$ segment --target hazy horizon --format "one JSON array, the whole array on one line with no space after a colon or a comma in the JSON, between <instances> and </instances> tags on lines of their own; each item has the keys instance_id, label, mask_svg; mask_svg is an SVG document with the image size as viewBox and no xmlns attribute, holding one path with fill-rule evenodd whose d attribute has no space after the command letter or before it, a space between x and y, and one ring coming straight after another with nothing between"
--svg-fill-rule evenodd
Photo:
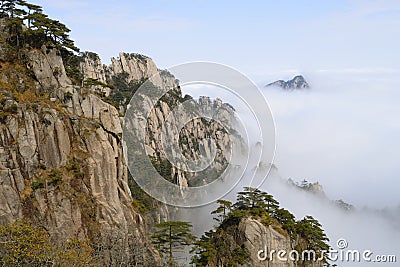
<instances>
[{"instance_id":1,"label":"hazy horizon","mask_svg":"<svg viewBox=\"0 0 400 267\"><path fill-rule=\"evenodd\" d=\"M197 0L188 2L162 0L147 2L122 0L117 3L102 0L94 2L86 0L58 1L38 0L34 3L41 4L48 15L64 22L71 30L71 36L82 50L97 52L104 62L109 62L111 57L116 57L120 51L141 53L152 57L160 68L166 68L189 61L210 61L225 64L240 70L255 80L271 73L276 73L277 77L289 72L299 72L303 73L323 71L372 73L370 72L399 73L400 54L396 52L400 44L400 3L395 0L376 1L372 0L306 1L264 1L245 4L239 1L201 1Z\"/></svg>"}]
</instances>

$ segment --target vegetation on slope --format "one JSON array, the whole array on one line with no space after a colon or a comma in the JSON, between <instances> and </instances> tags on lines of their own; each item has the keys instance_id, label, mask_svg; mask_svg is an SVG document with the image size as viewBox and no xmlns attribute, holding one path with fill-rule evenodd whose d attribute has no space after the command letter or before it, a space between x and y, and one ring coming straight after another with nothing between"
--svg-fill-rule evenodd
<instances>
[{"instance_id":1,"label":"vegetation on slope","mask_svg":"<svg viewBox=\"0 0 400 267\"><path fill-rule=\"evenodd\" d=\"M49 236L45 229L18 220L16 223L4 226L0 225L0 266L55 266L59 267L80 266L100 266L94 256L94 251L89 245L87 240L72 239L60 244L56 244L50 240Z\"/></svg>"},{"instance_id":2,"label":"vegetation on slope","mask_svg":"<svg viewBox=\"0 0 400 267\"><path fill-rule=\"evenodd\" d=\"M205 233L195 244L193 263L197 266L237 266L246 262L249 257L249 252L231 239L237 235L236 231L240 221L246 218L250 218L258 220L266 226L272 226L275 230L288 237L296 245L295 249L301 254L304 250L325 251L329 250L328 239L318 221L311 216L306 216L303 220L295 221L295 216L287 210L280 207L278 201L275 200L272 195L254 188L246 187L243 191L238 193L236 204L226 200L218 200L219 206L213 213L217 215L216 219L220 224L215 229Z\"/></svg>"}]
</instances>

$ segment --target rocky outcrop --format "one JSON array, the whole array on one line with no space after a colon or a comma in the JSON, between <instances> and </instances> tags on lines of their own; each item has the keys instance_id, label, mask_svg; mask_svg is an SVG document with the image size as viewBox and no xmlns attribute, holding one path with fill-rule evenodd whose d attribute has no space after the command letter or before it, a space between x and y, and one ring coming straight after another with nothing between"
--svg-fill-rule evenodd
<instances>
[{"instance_id":1,"label":"rocky outcrop","mask_svg":"<svg viewBox=\"0 0 400 267\"><path fill-rule=\"evenodd\" d=\"M198 172L181 171L187 168L186 164L182 163L182 165L177 167L172 165L171 168L170 176L166 178L182 187L193 186L199 186L207 184L218 178L227 166L229 157L231 142L231 138L235 138L218 121L227 121L226 125L230 125L234 119L233 111L229 106L224 104L219 100L212 100L207 97L202 97L199 101L203 112L215 113L214 115L216 120L207 121L200 118L196 118L190 121L184 126L180 132L180 145L183 155L187 158L198 161L201 148L205 155L211 155L212 151L211 142L206 139L214 139L216 146L216 155L214 160L206 170ZM148 119L148 138L147 143L148 151L151 151L150 155L159 159L159 162L168 162L164 152L168 147L163 147L161 136L163 125L175 106L179 104L181 99L170 96L159 104L161 105L155 107ZM179 130L171 128L179 124L179 120L183 117L173 118L173 119L167 123L166 133L171 135ZM165 140L172 140L172 136L167 136ZM174 101L172 107L166 103ZM175 93L181 95L180 89Z\"/></svg>"},{"instance_id":2,"label":"rocky outcrop","mask_svg":"<svg viewBox=\"0 0 400 267\"><path fill-rule=\"evenodd\" d=\"M266 253L257 253L261 250L265 250L267 247L267 255L272 250L278 251L283 250L288 252L293 249L293 245L289 237L277 231L271 226L266 226L257 220L247 218L241 221L238 226L238 241L240 245L243 245L250 255L248 263L243 266L260 267L268 266L281 267L297 267L293 262L283 262L274 257L270 260L260 260L259 257L264 258Z\"/></svg>"},{"instance_id":3,"label":"rocky outcrop","mask_svg":"<svg viewBox=\"0 0 400 267\"><path fill-rule=\"evenodd\" d=\"M241 266L246 267L295 267L299 266L316 267L320 267L324 266L323 262L306 262L302 263L301 261L296 262L289 260L288 254L282 257L288 259L287 261L279 259L277 253L282 250L289 253L295 249L296 242L292 241L284 230L278 226L266 226L258 220L247 218L240 221L237 230L238 234L236 240L240 246L243 246L249 253L249 258L247 263ZM276 253L271 253L271 251L275 251Z\"/></svg>"},{"instance_id":4,"label":"rocky outcrop","mask_svg":"<svg viewBox=\"0 0 400 267\"><path fill-rule=\"evenodd\" d=\"M107 67L104 65L102 63L99 56L95 53L91 52L84 52L83 56L79 65L80 72L83 74L83 81L87 81L88 79L92 79L98 81L98 84L90 85L92 92L97 92L103 94L108 97L110 94L110 88L106 86L107 82Z\"/></svg>"},{"instance_id":5,"label":"rocky outcrop","mask_svg":"<svg viewBox=\"0 0 400 267\"><path fill-rule=\"evenodd\" d=\"M83 75L84 80L90 79L94 79L102 83L106 84L110 82L114 76L121 74L127 74L127 82L144 80L158 73L158 68L152 59L144 55L132 53L119 53L119 57L115 58L111 58L111 65L104 65L97 53L91 52L83 52L79 68Z\"/></svg>"},{"instance_id":6,"label":"rocky outcrop","mask_svg":"<svg viewBox=\"0 0 400 267\"><path fill-rule=\"evenodd\" d=\"M287 81L281 80L276 81L267 85L267 87L272 86L280 87L284 89L305 89L310 88L309 84L306 81L303 76L299 75L297 76L296 76L292 79Z\"/></svg>"},{"instance_id":7,"label":"rocky outcrop","mask_svg":"<svg viewBox=\"0 0 400 267\"><path fill-rule=\"evenodd\" d=\"M108 73L110 77L117 75L121 73L127 73L128 75L127 81L139 81L137 80L145 79L157 74L158 72L157 66L155 64L149 57L142 55L138 54L134 54L120 53L118 58L111 58L111 66L108 67L109 72Z\"/></svg>"},{"instance_id":8,"label":"rocky outcrop","mask_svg":"<svg viewBox=\"0 0 400 267\"><path fill-rule=\"evenodd\" d=\"M155 63L148 57L143 55L137 54L120 53L118 58L111 58L112 63L108 66L102 63L100 57L96 54L92 52L86 52L82 54L79 68L83 75L83 84L93 92L98 94L111 100L118 109L121 114L124 114L127 105L130 99L141 84L147 79L151 77L153 82L156 86L173 89L178 86L178 82L175 77L165 70L158 70ZM90 81L89 86L85 81Z\"/></svg>"},{"instance_id":9,"label":"rocky outcrop","mask_svg":"<svg viewBox=\"0 0 400 267\"><path fill-rule=\"evenodd\" d=\"M160 71L151 59L143 55L135 54L120 53L118 58L113 58L110 66L104 65L96 54L86 52L80 65L85 79L90 78L96 79L104 84L110 84L115 87L106 94L112 97L119 93L121 82L126 91L131 91L122 95L127 99L121 102L126 106L137 87L130 88L132 84L141 84L145 79L150 78L153 84L159 87L171 89L154 107L150 107L151 111L148 118L142 118L143 125L133 125L133 130L147 127L146 149L149 155L157 160L158 169L170 169L163 174L165 178L183 187L203 185L217 178L219 173L226 168L230 143L229 134L223 126L214 121L209 122L199 119L195 119L187 123L181 132L182 140L181 147L185 156L194 160L198 159L199 145L198 141L210 138L216 140L217 150L216 161L210 166L206 172L196 173L186 172L170 164L166 158L161 140L161 133L162 127L173 109L188 99L184 99L177 80L172 74L164 70ZM231 125L234 119L233 108L219 100L214 101L207 97L202 97L198 102L203 112L215 115L218 120L224 121L227 125ZM206 154L211 154L210 142L201 142ZM142 103L151 103L148 96L142 95ZM166 128L166 133L176 133L177 129ZM123 104L119 106L119 113L124 113L125 109ZM168 125L172 127L177 126L177 122L173 120ZM99 91L98 87L95 91Z\"/></svg>"},{"instance_id":10,"label":"rocky outcrop","mask_svg":"<svg viewBox=\"0 0 400 267\"><path fill-rule=\"evenodd\" d=\"M124 53L120 53L118 58L111 58L111 65L108 66L102 63L100 58L97 54L90 52L85 52L83 55L82 60L79 67L84 76L84 80L90 79L94 79L104 84L111 84L114 76L115 77L122 74L126 74L124 80L126 83L142 81L149 78L163 73L163 71L159 71L156 65L152 59L144 55L132 53L133 54ZM171 80L169 82L171 86L178 85L174 77L170 75ZM164 80L168 75L163 75ZM156 85L161 85L161 83Z\"/></svg>"},{"instance_id":11,"label":"rocky outcrop","mask_svg":"<svg viewBox=\"0 0 400 267\"><path fill-rule=\"evenodd\" d=\"M57 49L53 48L49 48L43 47L42 50L31 50L27 55L29 59L29 68L33 71L35 76L39 83L41 89L49 92L56 91L56 88L63 88L67 87L71 84L71 80L67 77L64 65L61 57Z\"/></svg>"},{"instance_id":12,"label":"rocky outcrop","mask_svg":"<svg viewBox=\"0 0 400 267\"><path fill-rule=\"evenodd\" d=\"M107 83L107 75L106 77L107 68L101 61L100 57L95 53L91 52L85 52L83 55L82 60L79 66L85 80L90 78L98 80L98 81L103 83Z\"/></svg>"}]
</instances>

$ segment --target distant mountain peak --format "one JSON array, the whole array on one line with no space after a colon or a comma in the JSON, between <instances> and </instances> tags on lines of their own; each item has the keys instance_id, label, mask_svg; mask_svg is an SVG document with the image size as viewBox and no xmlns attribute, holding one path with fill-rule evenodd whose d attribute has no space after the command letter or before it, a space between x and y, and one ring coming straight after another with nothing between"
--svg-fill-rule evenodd
<instances>
[{"instance_id":1,"label":"distant mountain peak","mask_svg":"<svg viewBox=\"0 0 400 267\"><path fill-rule=\"evenodd\" d=\"M281 80L276 81L265 86L267 87L272 86L276 86L280 87L284 89L306 89L311 87L309 85L303 76L299 75L297 75L292 79L287 81Z\"/></svg>"}]
</instances>

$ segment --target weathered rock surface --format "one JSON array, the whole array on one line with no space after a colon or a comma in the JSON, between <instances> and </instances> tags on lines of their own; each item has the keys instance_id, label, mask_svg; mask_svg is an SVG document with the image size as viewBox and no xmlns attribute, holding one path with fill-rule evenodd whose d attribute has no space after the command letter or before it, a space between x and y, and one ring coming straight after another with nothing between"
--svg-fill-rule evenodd
<instances>
[{"instance_id":1,"label":"weathered rock surface","mask_svg":"<svg viewBox=\"0 0 400 267\"><path fill-rule=\"evenodd\" d=\"M119 53L119 58L113 58L110 66L103 65L100 59L96 54L90 53L84 53L84 60L79 64L85 78L92 78L106 84L112 84L117 76L119 81L123 80L128 85L133 82L139 83L148 78L151 78L152 83L159 87L171 89L153 108L149 96L143 95L141 102L145 110L152 110L147 118L142 118L138 120L138 124L132 125L133 130L147 128L148 133L146 136L146 149L150 156L155 157L162 164L166 164L167 160L161 140L162 127L173 109L179 105L184 101L178 82L175 77L166 71L159 71L153 61L148 57L136 54ZM201 185L209 182L216 178L216 174L220 172L226 167L230 143L229 134L223 129L222 125L214 121L208 123L199 119L194 119L186 124L180 133L183 141L180 145L185 156L194 160L198 159L199 141L210 137L215 140L218 148L217 153L216 160L209 169L209 173L205 173L197 174L183 171L179 168L168 164L171 173L166 178L183 187ZM224 104L219 100L212 101L207 97L202 97L199 101L202 111L210 114L215 113L216 118L223 121L229 126L234 118L233 109L228 105ZM173 133L178 130L174 128L178 123L175 118L167 124L166 133ZM211 154L211 149L210 142L203 142L200 144L206 154ZM114 94L119 88L114 88L108 94ZM125 109L123 106L119 108L120 113L124 113ZM211 170L215 170L214 175L210 175ZM95 91L101 91L98 87Z\"/></svg>"},{"instance_id":2,"label":"weathered rock surface","mask_svg":"<svg viewBox=\"0 0 400 267\"><path fill-rule=\"evenodd\" d=\"M134 81L140 81L159 74L159 71L156 65L151 58L143 55L137 54L120 53L118 58L111 58L111 65L108 66L102 63L100 58L96 53L86 52L84 54L83 60L80 64L80 70L82 71L85 80L89 78L98 80L100 82L106 84L111 82L113 77L122 74L127 74L126 81L128 83ZM173 85L176 85L175 81Z\"/></svg>"},{"instance_id":3,"label":"weathered rock surface","mask_svg":"<svg viewBox=\"0 0 400 267\"><path fill-rule=\"evenodd\" d=\"M266 226L256 219L246 218L241 220L237 228L237 234L235 238L236 243L240 246L243 246L248 251L250 256L248 261L241 266L246 267L295 267L299 266L316 267L323 267L323 262L296 262L290 261L288 255L283 256L283 258L287 258L289 261L283 261L278 258L277 252L281 250L285 251L287 254L294 250L296 244L286 235L282 231L278 231L274 226ZM267 248L267 254L263 253L258 255L259 251L263 249L264 253ZM273 249L277 253L270 254ZM272 254L272 258L268 257ZM261 261L259 258L260 255Z\"/></svg>"},{"instance_id":4,"label":"weathered rock surface","mask_svg":"<svg viewBox=\"0 0 400 267\"><path fill-rule=\"evenodd\" d=\"M113 265L118 262L137 263L140 255L143 266L160 266L159 254L149 245L142 216L133 209L131 193L128 184L128 173L121 140L122 127L117 109L91 92L83 93L83 89L73 85L66 74L62 59L56 49L44 48L40 50L33 50L28 53L29 61L28 67L35 76L36 82L28 77L20 77L22 85L32 83L36 85L22 93L5 90L1 91L2 102L11 104L3 105L0 127L0 219L1 223L11 222L19 218L31 220L44 226L50 234L53 240L65 240L73 237L90 238L92 242L101 243L108 239L113 245L102 251L105 264ZM11 80L3 73L3 83ZM140 253L134 253L132 248L139 249ZM47 93L50 97L40 96Z\"/></svg>"},{"instance_id":5,"label":"weathered rock surface","mask_svg":"<svg viewBox=\"0 0 400 267\"><path fill-rule=\"evenodd\" d=\"M124 72L129 74L128 78L128 82L137 80L141 80L143 78L148 78L158 73L157 67L153 61L148 57L142 55L134 54L120 53L118 58L111 58L112 65L108 68L110 77Z\"/></svg>"}]
</instances>

